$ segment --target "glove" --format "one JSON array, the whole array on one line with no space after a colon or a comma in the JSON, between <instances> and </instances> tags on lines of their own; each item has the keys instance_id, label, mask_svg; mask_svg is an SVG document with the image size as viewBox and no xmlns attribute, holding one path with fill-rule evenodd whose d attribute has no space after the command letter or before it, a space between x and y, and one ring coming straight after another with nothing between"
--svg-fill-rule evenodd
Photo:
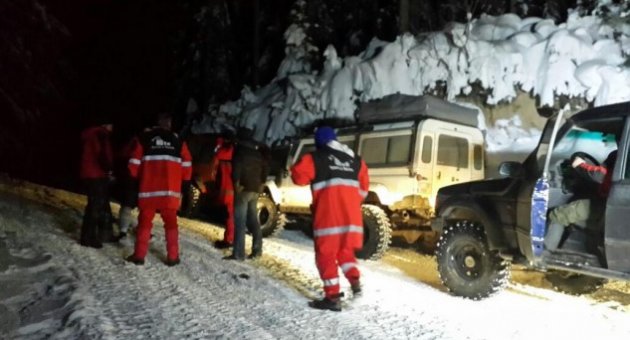
<instances>
[{"instance_id":1,"label":"glove","mask_svg":"<svg viewBox=\"0 0 630 340\"><path fill-rule=\"evenodd\" d=\"M577 168L579 166L583 163L585 163L585 160L580 157L575 157L575 158L572 162L572 164L571 164L573 168Z\"/></svg>"}]
</instances>

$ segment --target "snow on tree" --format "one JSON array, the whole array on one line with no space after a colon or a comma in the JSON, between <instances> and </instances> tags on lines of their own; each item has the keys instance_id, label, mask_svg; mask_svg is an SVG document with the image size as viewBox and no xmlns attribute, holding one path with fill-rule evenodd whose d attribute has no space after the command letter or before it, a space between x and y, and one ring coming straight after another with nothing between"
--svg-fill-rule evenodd
<instances>
[{"instance_id":1,"label":"snow on tree","mask_svg":"<svg viewBox=\"0 0 630 340\"><path fill-rule=\"evenodd\" d=\"M626 21L607 19L597 16L580 16L577 11L570 11L567 23L557 24L552 20L532 17L522 19L513 14L495 16L483 15L467 24L454 23L443 30L416 37L406 34L389 43L373 39L363 53L341 59L331 45L324 51L325 63L318 75L302 69L306 72L288 74L287 67L281 67L277 78L259 90L244 89L240 99L221 105L220 113L238 120L238 124L253 127L259 140L269 143L298 134L301 128L309 126L318 120L333 118L352 122L357 103L379 98L394 93L417 95L434 92L443 89L449 101L471 93L476 86L482 88L486 94L485 103L490 105L513 100L520 89L538 98L541 106L553 106L559 96L583 98L598 105L630 100L630 70L626 63L630 46L630 27ZM287 31L287 44L294 44L295 31ZM287 56L287 60L300 60L299 54Z\"/></svg>"}]
</instances>

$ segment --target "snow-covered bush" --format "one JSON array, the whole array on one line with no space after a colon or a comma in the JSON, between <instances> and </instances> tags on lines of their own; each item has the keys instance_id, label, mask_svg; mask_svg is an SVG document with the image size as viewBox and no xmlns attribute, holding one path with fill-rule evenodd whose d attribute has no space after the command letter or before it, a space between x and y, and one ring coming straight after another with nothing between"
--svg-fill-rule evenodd
<instances>
[{"instance_id":1,"label":"snow-covered bush","mask_svg":"<svg viewBox=\"0 0 630 340\"><path fill-rule=\"evenodd\" d=\"M568 22L557 25L553 21L533 17L522 19L512 13L499 16L483 15L467 24L453 24L444 30L417 37L406 34L389 43L374 39L362 54L341 59L331 45L324 52L324 68L316 75L305 68L303 73L288 72L284 62L273 82L255 91L244 89L239 100L227 103L219 108L222 114L238 121L239 125L253 127L259 140L269 143L297 134L301 127L307 126L317 120L333 118L352 121L357 102L375 99L394 93L418 95L444 88L447 99L453 100L458 96L470 94L476 86L484 89L486 105L514 100L518 89L539 98L539 104L553 106L558 97L580 97L599 105L630 100L630 68L624 63L630 52L630 27L626 20L611 20L596 16L580 16L577 11L569 12ZM297 32L294 27L287 31L287 45L294 45ZM298 60L300 56L288 55L286 60Z\"/></svg>"}]
</instances>

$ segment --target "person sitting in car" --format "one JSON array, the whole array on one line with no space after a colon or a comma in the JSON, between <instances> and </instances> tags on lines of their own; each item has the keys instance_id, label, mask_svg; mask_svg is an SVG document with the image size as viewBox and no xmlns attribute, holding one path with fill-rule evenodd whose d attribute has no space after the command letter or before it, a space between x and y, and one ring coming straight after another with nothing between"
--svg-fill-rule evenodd
<instances>
[{"instance_id":1,"label":"person sitting in car","mask_svg":"<svg viewBox=\"0 0 630 340\"><path fill-rule=\"evenodd\" d=\"M571 162L571 167L579 174L599 184L595 197L588 197L584 198L577 195L571 202L554 208L549 214L549 228L544 243L546 249L551 250L557 249L561 241L565 228L571 225L578 225L584 227L589 227L594 226L596 230L604 216L606 202L611 186L613 170L617 157L617 150L613 150L607 157L602 165L594 165L587 163L582 157L575 157ZM619 139L617 136L617 144L619 144Z\"/></svg>"}]
</instances>

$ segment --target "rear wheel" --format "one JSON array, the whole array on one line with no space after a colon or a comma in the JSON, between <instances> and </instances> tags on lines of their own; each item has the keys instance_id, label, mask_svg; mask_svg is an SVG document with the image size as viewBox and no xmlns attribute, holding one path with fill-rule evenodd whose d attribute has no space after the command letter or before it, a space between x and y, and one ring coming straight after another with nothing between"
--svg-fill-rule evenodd
<instances>
[{"instance_id":1,"label":"rear wheel","mask_svg":"<svg viewBox=\"0 0 630 340\"><path fill-rule=\"evenodd\" d=\"M384 255L388 248L391 240L391 226L390 221L386 213L380 207L373 205L366 204L362 206L364 232L363 237L363 247L356 252L356 256L361 259L379 260Z\"/></svg>"},{"instance_id":2,"label":"rear wheel","mask_svg":"<svg viewBox=\"0 0 630 340\"><path fill-rule=\"evenodd\" d=\"M263 238L264 237L272 236L278 234L282 230L286 224L287 220L285 215L279 211L277 206L267 194L260 194L257 205L258 215L258 220L260 224Z\"/></svg>"},{"instance_id":3,"label":"rear wheel","mask_svg":"<svg viewBox=\"0 0 630 340\"><path fill-rule=\"evenodd\" d=\"M546 278L553 286L557 290L568 294L575 295L589 294L595 292L605 284L606 279L589 276L575 273L559 271L551 271L546 274Z\"/></svg>"},{"instance_id":4,"label":"rear wheel","mask_svg":"<svg viewBox=\"0 0 630 340\"><path fill-rule=\"evenodd\" d=\"M510 263L499 257L497 253L489 250L486 239L484 230L480 224L467 221L460 221L448 225L443 231L437 246L436 254L439 274L442 282L453 294L476 300L487 297L499 291L507 285L510 272Z\"/></svg>"}]
</instances>

